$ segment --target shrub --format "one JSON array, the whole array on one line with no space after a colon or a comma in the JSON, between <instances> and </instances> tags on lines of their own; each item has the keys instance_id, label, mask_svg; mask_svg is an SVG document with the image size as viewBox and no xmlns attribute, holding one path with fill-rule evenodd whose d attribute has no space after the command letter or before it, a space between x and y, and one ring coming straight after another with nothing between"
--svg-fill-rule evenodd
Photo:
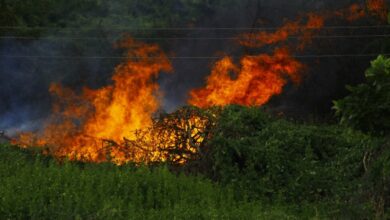
<instances>
[{"instance_id":1,"label":"shrub","mask_svg":"<svg viewBox=\"0 0 390 220\"><path fill-rule=\"evenodd\" d=\"M390 59L380 55L376 60L372 61L371 66L366 72L365 74L367 82L356 86L346 86L350 93L348 96L334 102L334 108L336 111L336 115L340 117L340 121L341 123L363 131L381 135L387 134L390 130Z\"/></svg>"},{"instance_id":2,"label":"shrub","mask_svg":"<svg viewBox=\"0 0 390 220\"><path fill-rule=\"evenodd\" d=\"M213 138L210 142L210 147L212 151L211 157L213 169L213 177L225 184L246 190L246 195L253 198L267 198L272 201L279 200L290 202L310 202L323 200L344 201L350 195L362 190L359 186L361 177L364 175L363 160L365 152L375 146L374 141L369 137L361 133L335 126L319 126L298 124L281 119L276 119L263 112L261 109L229 106L222 113Z\"/></svg>"}]
</instances>

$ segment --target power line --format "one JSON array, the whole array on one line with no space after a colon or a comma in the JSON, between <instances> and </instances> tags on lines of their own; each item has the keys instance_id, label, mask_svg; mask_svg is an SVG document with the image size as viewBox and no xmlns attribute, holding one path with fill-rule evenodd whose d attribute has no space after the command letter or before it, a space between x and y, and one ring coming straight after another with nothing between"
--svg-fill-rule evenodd
<instances>
[{"instance_id":1,"label":"power line","mask_svg":"<svg viewBox=\"0 0 390 220\"><path fill-rule=\"evenodd\" d=\"M276 27L276 26L270 27L272 26L266 27L61 27L39 26L34 27L16 26L0 26L0 29L12 29L19 30L17 29L32 30L125 30L140 31L144 31L151 30L149 31L160 30L174 31L187 30L201 31L220 30L241 30L239 31L246 30L276 30L281 28L281 26ZM355 25L351 25L347 26L324 26L319 29L362 29L383 28L390 28L390 25L363 25L359 26ZM314 27L299 27L302 29L318 29L320 28Z\"/></svg>"},{"instance_id":2,"label":"power line","mask_svg":"<svg viewBox=\"0 0 390 220\"><path fill-rule=\"evenodd\" d=\"M251 38L252 37L132 37L132 39L139 40L249 40L256 39L255 37ZM38 38L40 37L22 36L0 36L0 39L13 39L17 40L21 39L32 40L104 40L111 39L113 40L118 38L89 37L66 37L68 36L60 37L56 36L50 37L46 37ZM383 38L390 37L390 34L371 34L367 35L324 35L312 36L309 38L322 39L329 39L352 38ZM302 38L297 36L290 36L289 39L297 39Z\"/></svg>"},{"instance_id":3,"label":"power line","mask_svg":"<svg viewBox=\"0 0 390 220\"><path fill-rule=\"evenodd\" d=\"M20 55L16 56L8 55L4 55L0 57L0 58L21 59L67 59L71 60L92 59L100 60L105 59L132 59L136 60L143 59L166 59L166 58L175 60L176 59L190 60L215 59L221 59L225 57L219 56L181 56L159 57L139 57L117 56L36 56ZM349 57L375 57L381 54L381 55L390 56L390 53L380 53L376 54L325 54L293 55L289 57L296 58L328 58ZM234 58L238 58L240 57L228 56ZM245 56L248 57L258 57L256 56Z\"/></svg>"}]
</instances>

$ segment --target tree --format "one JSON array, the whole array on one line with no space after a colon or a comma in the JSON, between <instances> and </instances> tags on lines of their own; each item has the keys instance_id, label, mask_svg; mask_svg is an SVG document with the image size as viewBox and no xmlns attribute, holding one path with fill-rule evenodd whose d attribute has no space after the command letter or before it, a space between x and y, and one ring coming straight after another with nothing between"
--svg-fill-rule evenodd
<instances>
[{"instance_id":1,"label":"tree","mask_svg":"<svg viewBox=\"0 0 390 220\"><path fill-rule=\"evenodd\" d=\"M389 134L390 129L390 59L380 55L377 59L371 62L371 67L365 72L366 82L355 86L347 86L347 88L350 92L350 94L344 98L336 101L334 101L334 109L336 110L336 114L340 119L341 123L366 132L379 135Z\"/></svg>"}]
</instances>

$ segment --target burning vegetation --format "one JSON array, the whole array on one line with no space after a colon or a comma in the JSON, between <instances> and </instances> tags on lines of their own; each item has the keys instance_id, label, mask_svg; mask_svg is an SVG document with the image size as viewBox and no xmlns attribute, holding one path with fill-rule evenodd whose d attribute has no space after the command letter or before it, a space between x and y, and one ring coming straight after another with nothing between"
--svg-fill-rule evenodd
<instances>
[{"instance_id":1,"label":"burning vegetation","mask_svg":"<svg viewBox=\"0 0 390 220\"><path fill-rule=\"evenodd\" d=\"M200 153L204 142L208 137L211 128L215 122L216 114L206 111L199 111L194 108L183 108L172 114L162 114L154 120L154 114L159 110L159 88L156 82L156 78L160 72L171 72L171 64L166 56L156 44L145 44L128 38L118 43L118 47L128 49L127 60L116 68L112 78L113 84L96 90L84 88L80 96L74 91L57 84L52 84L50 90L54 98L53 113L46 123L46 127L42 133L35 134L31 133L22 133L16 143L26 146L44 146L47 153L54 155L59 158L92 162L102 162L109 161L119 164L130 162L138 163L143 162L147 163L160 162L168 160L174 163L182 163Z\"/></svg>"},{"instance_id":2,"label":"burning vegetation","mask_svg":"<svg viewBox=\"0 0 390 220\"><path fill-rule=\"evenodd\" d=\"M22 135L22 144L26 138L30 144L49 147L50 152L59 157L68 157L72 159L99 162L106 161L108 156L118 163L126 158L121 152L122 146L111 144L124 142L124 136L130 140L136 138L137 131L153 125L152 116L159 108L158 93L158 86L155 79L161 71L170 72L171 68L169 60L157 45L147 45L127 38L116 45L122 48L130 48L127 53L128 59L116 68L112 78L113 84L96 90L84 88L81 95L57 84L51 84L50 91L54 97L53 114L46 123L46 127L42 133L27 138ZM149 145L140 150L131 151L133 161L138 162L144 157L142 150L153 151ZM107 142L110 146L110 151L107 155Z\"/></svg>"},{"instance_id":3,"label":"burning vegetation","mask_svg":"<svg viewBox=\"0 0 390 220\"><path fill-rule=\"evenodd\" d=\"M116 164L133 163L150 163L167 161L177 164L182 164L191 159L196 159L201 156L218 118L219 106L234 104L249 106L260 106L266 104L273 96L281 94L285 85L291 82L297 86L301 81L305 66L292 53L298 51L302 51L323 27L327 20L342 16L345 20L353 21L370 14L386 19L387 13L384 0L369 0L366 7L355 4L344 10L316 14L310 13L288 22L274 32L263 31L256 33L241 33L238 43L245 47L260 50L265 46L273 48L271 54L261 52L254 54L246 54L239 58L238 65L233 57L226 56L215 63L204 87L191 90L188 103L197 107L184 107L173 113L156 115L159 109L161 96L157 82L158 75L163 72L172 72L171 62L158 45L141 43L130 38L118 42L116 46L127 50L126 60L115 69L111 85L98 89L84 88L80 93L56 84L51 84L50 91L54 98L52 114L46 122L45 129L38 133L22 133L15 143L22 146L40 146L45 148L47 153L62 158L92 162L101 162L110 161Z\"/></svg>"}]
</instances>

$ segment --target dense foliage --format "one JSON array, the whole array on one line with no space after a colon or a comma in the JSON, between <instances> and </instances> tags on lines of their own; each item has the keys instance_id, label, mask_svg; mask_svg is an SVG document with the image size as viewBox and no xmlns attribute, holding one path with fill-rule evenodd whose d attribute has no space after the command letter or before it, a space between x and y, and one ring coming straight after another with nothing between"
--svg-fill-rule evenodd
<instances>
[{"instance_id":1,"label":"dense foliage","mask_svg":"<svg viewBox=\"0 0 390 220\"><path fill-rule=\"evenodd\" d=\"M349 86L347 87L350 92L351 93L343 99L333 102L335 103L334 107L337 115L341 117L341 123L352 127L364 131L376 134L387 134L390 130L390 59L380 55L376 60L372 61L371 66L365 73L366 79L366 83L363 83L356 86Z\"/></svg>"},{"instance_id":2,"label":"dense foliage","mask_svg":"<svg viewBox=\"0 0 390 220\"><path fill-rule=\"evenodd\" d=\"M333 205L352 206L357 211L368 204L358 202L364 191L362 182L365 172L363 161L365 154L378 146L378 142L371 138L361 133L335 126L329 126L325 125L319 126L299 124L280 119L273 118L259 109L235 106L231 106L224 110L217 126L215 135L210 144L212 151L211 157L213 169L212 176L220 182L233 185L237 188L246 190L249 197L271 201L280 201L296 203L301 203L319 201L332 201Z\"/></svg>"},{"instance_id":3,"label":"dense foliage","mask_svg":"<svg viewBox=\"0 0 390 220\"><path fill-rule=\"evenodd\" d=\"M366 82L355 86L347 86L350 94L344 98L334 102L334 108L342 124L364 131L373 135L382 137L381 144L376 148L369 151L365 154L364 161L366 169L365 185L367 195L370 197L375 209L378 218L385 216L390 206L390 191L388 186L390 185L390 141L389 137L390 127L390 59L380 55L377 59L371 62L371 67L365 72Z\"/></svg>"}]
</instances>

